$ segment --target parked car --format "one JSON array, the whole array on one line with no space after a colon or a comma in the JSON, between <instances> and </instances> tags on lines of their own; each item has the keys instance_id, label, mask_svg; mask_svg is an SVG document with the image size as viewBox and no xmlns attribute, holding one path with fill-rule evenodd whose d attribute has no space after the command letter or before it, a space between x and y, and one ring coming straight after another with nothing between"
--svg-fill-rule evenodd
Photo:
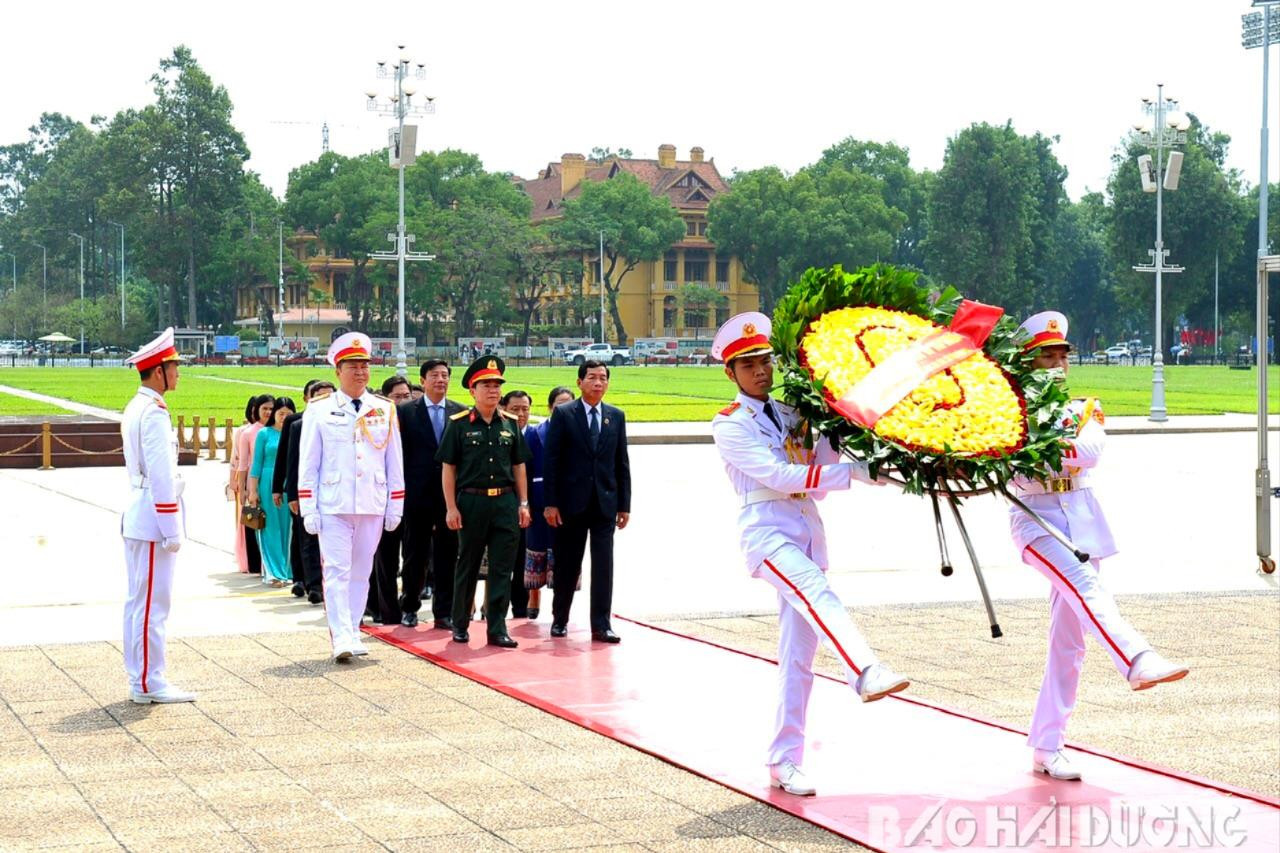
<instances>
[{"instance_id":1,"label":"parked car","mask_svg":"<svg viewBox=\"0 0 1280 853\"><path fill-rule=\"evenodd\" d=\"M1130 352L1127 346L1119 344L1107 348L1104 353L1108 361L1115 359L1116 360L1126 358L1130 356Z\"/></svg>"},{"instance_id":2,"label":"parked car","mask_svg":"<svg viewBox=\"0 0 1280 853\"><path fill-rule=\"evenodd\" d=\"M589 360L595 360L606 364L619 365L630 363L634 360L629 348L616 348L608 343L596 343L580 349L569 350L564 354L565 364L580 365Z\"/></svg>"}]
</instances>

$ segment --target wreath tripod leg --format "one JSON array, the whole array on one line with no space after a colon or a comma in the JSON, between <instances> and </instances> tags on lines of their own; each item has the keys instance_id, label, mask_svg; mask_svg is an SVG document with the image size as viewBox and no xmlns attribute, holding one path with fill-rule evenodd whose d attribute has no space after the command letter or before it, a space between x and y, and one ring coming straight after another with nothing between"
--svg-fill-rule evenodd
<instances>
[{"instance_id":1,"label":"wreath tripod leg","mask_svg":"<svg viewBox=\"0 0 1280 853\"><path fill-rule=\"evenodd\" d=\"M960 513L958 502L948 486L948 501L954 518L969 556L978 584L983 601L988 617L992 638L998 638L1003 635L996 618L993 606L977 556Z\"/></svg>"},{"instance_id":2,"label":"wreath tripod leg","mask_svg":"<svg viewBox=\"0 0 1280 853\"><path fill-rule=\"evenodd\" d=\"M941 559L941 575L946 576L951 576L954 570L949 556L935 483L935 487L929 490L935 522L935 527Z\"/></svg>"},{"instance_id":3,"label":"wreath tripod leg","mask_svg":"<svg viewBox=\"0 0 1280 853\"><path fill-rule=\"evenodd\" d=\"M1002 484L997 487L1002 494L1015 506L1030 518L1058 542L1072 552L1081 565L1090 561L1090 555L1080 549L1060 531L1013 494Z\"/></svg>"}]
</instances>

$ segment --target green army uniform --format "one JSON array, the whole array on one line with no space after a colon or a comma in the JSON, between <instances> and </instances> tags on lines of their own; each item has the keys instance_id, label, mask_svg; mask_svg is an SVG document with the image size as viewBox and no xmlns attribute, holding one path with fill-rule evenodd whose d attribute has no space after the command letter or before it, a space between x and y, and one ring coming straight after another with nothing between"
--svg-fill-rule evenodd
<instances>
[{"instance_id":1,"label":"green army uniform","mask_svg":"<svg viewBox=\"0 0 1280 853\"><path fill-rule=\"evenodd\" d=\"M495 409L492 421L487 422L474 406L451 417L444 430L436 457L437 461L456 466L456 504L462 518L462 528L458 531L459 547L455 576L452 616L455 632L466 631L470 619L480 567L486 548L490 567L508 567L514 564L520 537L518 506L513 466L528 462L532 455L514 417ZM510 603L510 572L490 571L486 584L487 632L490 638L507 636L505 617ZM475 381L485 377L476 365L501 364L500 358L483 357L470 367L462 380L469 388L473 372L481 374Z\"/></svg>"}]
</instances>

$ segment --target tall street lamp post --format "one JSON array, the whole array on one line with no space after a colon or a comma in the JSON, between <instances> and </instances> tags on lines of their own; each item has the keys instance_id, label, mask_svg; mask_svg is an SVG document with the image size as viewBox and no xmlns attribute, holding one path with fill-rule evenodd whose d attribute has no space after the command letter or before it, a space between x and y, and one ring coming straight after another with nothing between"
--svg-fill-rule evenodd
<instances>
[{"instance_id":1,"label":"tall street lamp post","mask_svg":"<svg viewBox=\"0 0 1280 853\"><path fill-rule=\"evenodd\" d=\"M1158 84L1156 101L1144 99L1144 109L1149 118L1135 126L1134 141L1155 149L1156 157L1154 175L1151 170L1150 155L1139 157L1139 169L1145 191L1156 193L1156 229L1154 250L1147 250L1153 262L1133 266L1134 271L1155 273L1155 329L1153 353L1152 398L1148 419L1159 423L1167 420L1164 386L1163 360L1162 279L1164 273L1181 273L1184 267L1165 264L1169 251L1164 248L1162 236L1163 189L1176 190L1183 154L1175 151L1170 154L1168 171L1164 167L1164 148L1185 142L1189 121L1185 116L1177 114L1178 102L1163 95L1163 84Z\"/></svg>"},{"instance_id":2,"label":"tall street lamp post","mask_svg":"<svg viewBox=\"0 0 1280 853\"><path fill-rule=\"evenodd\" d=\"M390 165L398 170L398 214L397 231L387 237L395 242L395 252L371 252L368 256L375 260L396 260L398 280L398 319L397 374L404 376L407 372L405 345L405 261L431 261L436 256L423 252L409 251L408 246L416 237L405 233L405 167L415 160L416 126L409 125L409 135L406 139L404 119L408 116L435 114L434 98L426 97L425 103L416 105L411 102L417 88L407 81L411 75L418 79L426 79L425 66L419 62L413 70L409 58L404 52L404 45L399 45L399 59L390 70L385 62L378 62L376 75L380 79L394 79L395 93L387 97L390 103L380 103L374 90L366 91L366 107L370 111L394 117L397 123L396 130L392 132L389 147Z\"/></svg>"},{"instance_id":3,"label":"tall street lamp post","mask_svg":"<svg viewBox=\"0 0 1280 853\"><path fill-rule=\"evenodd\" d=\"M84 317L84 301L85 297L84 284L84 237L71 231L70 236L79 241L79 276L80 298L80 315L81 319L80 330L80 356L86 355L85 344Z\"/></svg>"},{"instance_id":4,"label":"tall street lamp post","mask_svg":"<svg viewBox=\"0 0 1280 853\"><path fill-rule=\"evenodd\" d=\"M1258 245L1258 267L1256 301L1255 358L1258 371L1257 398L1257 467L1255 472L1256 528L1257 553L1261 571L1268 573L1275 572L1275 563L1271 556L1271 500L1274 495L1271 486L1268 452L1268 290L1271 273L1280 271L1280 258L1268 254L1268 151L1269 147L1267 117L1268 104L1269 46L1280 40L1280 21L1272 18L1271 9L1279 0L1253 0L1252 6L1264 9L1261 13L1255 12L1242 16L1242 46L1247 49L1261 47L1263 55Z\"/></svg>"},{"instance_id":5,"label":"tall street lamp post","mask_svg":"<svg viewBox=\"0 0 1280 853\"><path fill-rule=\"evenodd\" d=\"M278 315L278 334L283 341L284 335L284 324L283 317L285 310L284 287L283 250L283 225L282 220L278 220Z\"/></svg>"},{"instance_id":6,"label":"tall street lamp post","mask_svg":"<svg viewBox=\"0 0 1280 853\"><path fill-rule=\"evenodd\" d=\"M47 248L40 244L31 244L42 250L42 282L43 304L41 321L43 325L47 318Z\"/></svg>"},{"instance_id":7,"label":"tall street lamp post","mask_svg":"<svg viewBox=\"0 0 1280 853\"><path fill-rule=\"evenodd\" d=\"M121 303L120 308L120 316L122 335L123 335L126 319L125 273L125 225L108 220L108 224L120 229L119 271L118 282Z\"/></svg>"},{"instance_id":8,"label":"tall street lamp post","mask_svg":"<svg viewBox=\"0 0 1280 853\"><path fill-rule=\"evenodd\" d=\"M16 254L9 252L0 252L0 254L7 255L11 258L11 269L12 281L11 292L14 302L14 329L13 338L17 340L17 318L16 285L17 281L16 272Z\"/></svg>"}]
</instances>

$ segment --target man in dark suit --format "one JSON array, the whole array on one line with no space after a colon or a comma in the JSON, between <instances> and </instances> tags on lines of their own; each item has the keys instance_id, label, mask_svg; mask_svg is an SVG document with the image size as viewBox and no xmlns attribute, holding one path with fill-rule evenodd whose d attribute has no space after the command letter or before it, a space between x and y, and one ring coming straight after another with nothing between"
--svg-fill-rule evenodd
<instances>
[{"instance_id":1,"label":"man in dark suit","mask_svg":"<svg viewBox=\"0 0 1280 853\"><path fill-rule=\"evenodd\" d=\"M413 628L418 622L418 612L425 583L428 558L431 562L432 609L435 628L452 631L453 582L458 550L457 532L449 530L445 522L446 509L442 486L442 464L435 459L440 439L449 418L466 407L446 398L451 372L448 362L430 358L421 364L420 373L424 394L421 399L399 404L397 413L401 432L406 490L404 528L405 532L401 603L401 624Z\"/></svg>"},{"instance_id":2,"label":"man in dark suit","mask_svg":"<svg viewBox=\"0 0 1280 853\"><path fill-rule=\"evenodd\" d=\"M376 622L384 625L401 623L403 618L397 584L401 573L403 534L406 525L402 524L390 531L384 530L375 553L366 609L366 613ZM382 381L380 395L397 406L412 400L411 383L405 376L395 374Z\"/></svg>"},{"instance_id":3,"label":"man in dark suit","mask_svg":"<svg viewBox=\"0 0 1280 853\"><path fill-rule=\"evenodd\" d=\"M290 415L283 421L272 485L273 499L277 496L286 501L292 514L291 563L294 583L293 594L300 597L305 594L313 605L323 601L322 576L318 536L306 532L300 515L297 492L302 411ZM332 383L322 380L311 380L304 386L303 397L305 404L334 392Z\"/></svg>"},{"instance_id":4,"label":"man in dark suit","mask_svg":"<svg viewBox=\"0 0 1280 853\"><path fill-rule=\"evenodd\" d=\"M589 535L590 539L591 567L590 621L593 641L612 643L621 641L611 628L614 529L623 529L629 521L631 487L624 412L602 402L609 383L609 367L597 361L587 361L577 369L581 399L557 406L548 426L544 460L545 518L554 531L554 585L552 637L566 637L570 609Z\"/></svg>"}]
</instances>

